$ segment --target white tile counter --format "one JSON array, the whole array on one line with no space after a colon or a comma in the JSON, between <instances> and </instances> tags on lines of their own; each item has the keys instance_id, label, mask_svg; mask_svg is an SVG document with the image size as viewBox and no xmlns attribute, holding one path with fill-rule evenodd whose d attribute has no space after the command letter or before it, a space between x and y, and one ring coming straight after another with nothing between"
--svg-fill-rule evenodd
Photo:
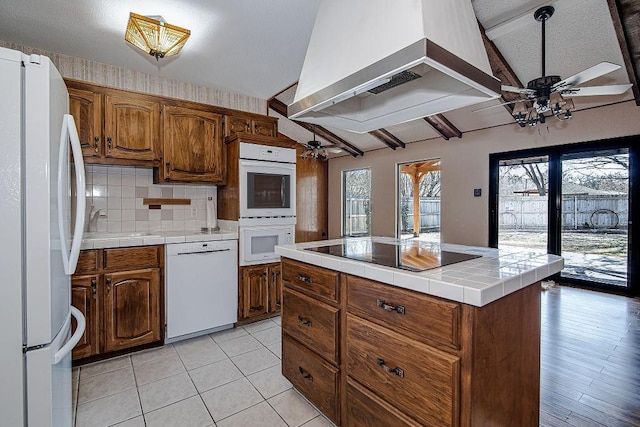
<instances>
[{"instance_id":1,"label":"white tile counter","mask_svg":"<svg viewBox=\"0 0 640 427\"><path fill-rule=\"evenodd\" d=\"M413 272L306 250L308 248L339 244L349 241L370 239L375 242L386 243L399 243L398 239L379 237L367 237L311 242L291 245L277 246L275 251L281 256L333 270L343 272L403 288L476 306L483 306L502 297L546 278L561 271L564 265L563 257L525 249L497 249L448 244L440 244L442 250L482 256L478 258L420 272Z\"/></svg>"},{"instance_id":2,"label":"white tile counter","mask_svg":"<svg viewBox=\"0 0 640 427\"><path fill-rule=\"evenodd\" d=\"M180 243L204 241L225 240L229 240L238 239L238 234L236 230L230 229L221 229L220 231L208 233L195 230L191 231L186 230L178 231L161 231L145 233L92 233L85 233L81 248L81 250L92 249L139 246Z\"/></svg>"}]
</instances>

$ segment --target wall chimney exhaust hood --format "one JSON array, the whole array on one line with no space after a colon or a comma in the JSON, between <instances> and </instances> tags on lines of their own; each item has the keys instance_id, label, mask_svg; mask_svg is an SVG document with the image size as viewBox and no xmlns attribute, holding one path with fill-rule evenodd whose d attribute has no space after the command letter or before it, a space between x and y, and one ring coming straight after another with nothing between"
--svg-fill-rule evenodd
<instances>
[{"instance_id":1,"label":"wall chimney exhaust hood","mask_svg":"<svg viewBox=\"0 0 640 427\"><path fill-rule=\"evenodd\" d=\"M487 55L470 0L402 0L395 2L384 0L321 0L293 103L288 108L288 118L361 133L487 101L500 96L500 81L492 76Z\"/></svg>"}]
</instances>

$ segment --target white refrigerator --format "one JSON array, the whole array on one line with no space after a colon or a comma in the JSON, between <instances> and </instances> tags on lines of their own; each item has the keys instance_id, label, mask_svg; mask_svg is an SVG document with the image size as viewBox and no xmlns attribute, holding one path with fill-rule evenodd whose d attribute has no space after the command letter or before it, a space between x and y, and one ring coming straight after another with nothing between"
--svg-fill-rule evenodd
<instances>
[{"instance_id":1,"label":"white refrigerator","mask_svg":"<svg viewBox=\"0 0 640 427\"><path fill-rule=\"evenodd\" d=\"M68 114L68 93L62 77L48 58L0 48L0 315L2 319L0 333L0 424L8 426L72 426L71 365L71 351L83 334L85 321L81 313L70 305L70 276L75 270L82 238L85 203L84 165L73 117ZM76 332L71 334L71 316L76 318ZM75 182L75 197L71 200L71 181ZM74 164L69 163L72 155Z\"/></svg>"}]
</instances>

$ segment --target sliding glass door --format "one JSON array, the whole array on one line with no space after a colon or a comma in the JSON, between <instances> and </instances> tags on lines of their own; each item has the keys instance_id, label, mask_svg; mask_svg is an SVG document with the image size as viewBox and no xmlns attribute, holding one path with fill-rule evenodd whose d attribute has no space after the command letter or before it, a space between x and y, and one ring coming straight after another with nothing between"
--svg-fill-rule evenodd
<instances>
[{"instance_id":1,"label":"sliding glass door","mask_svg":"<svg viewBox=\"0 0 640 427\"><path fill-rule=\"evenodd\" d=\"M627 286L629 203L629 150L625 148L614 150L592 151L564 154L560 157L562 174L561 190L562 198L562 218L560 242L561 255L565 258L565 267L561 273L563 277L623 287Z\"/></svg>"},{"instance_id":2,"label":"sliding glass door","mask_svg":"<svg viewBox=\"0 0 640 427\"><path fill-rule=\"evenodd\" d=\"M558 280L583 286L628 291L639 295L640 287L634 280L639 259L637 231L633 229L633 220L638 214L637 204L640 197L638 174L637 150L634 146L635 138L623 138L615 140L595 143L574 144L490 155L491 170L490 183L490 246L499 248L516 247L547 251L565 257L565 266Z\"/></svg>"}]
</instances>

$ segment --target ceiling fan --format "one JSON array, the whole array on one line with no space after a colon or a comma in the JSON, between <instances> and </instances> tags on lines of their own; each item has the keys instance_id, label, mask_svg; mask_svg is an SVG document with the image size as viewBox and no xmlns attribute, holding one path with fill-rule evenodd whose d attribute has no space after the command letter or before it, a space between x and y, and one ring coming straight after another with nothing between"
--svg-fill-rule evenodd
<instances>
[{"instance_id":1,"label":"ceiling fan","mask_svg":"<svg viewBox=\"0 0 640 427\"><path fill-rule=\"evenodd\" d=\"M305 149L301 155L302 159L310 158L314 160L320 159L324 160L328 160L329 154L332 153L338 153L342 152L342 149L334 145L330 145L322 146L320 141L316 140L315 125L313 127L313 139L305 144Z\"/></svg>"},{"instance_id":2,"label":"ceiling fan","mask_svg":"<svg viewBox=\"0 0 640 427\"><path fill-rule=\"evenodd\" d=\"M517 93L526 97L524 98L500 104L499 105L515 104L512 114L521 128L527 125L535 126L539 123L545 123L546 118L545 113L549 112L561 120L571 119L571 110L575 108L571 98L583 96L620 95L630 88L632 84L609 85L582 87L575 87L583 83L612 72L620 68L620 66L609 62L603 62L565 79L555 75L547 76L545 72L545 23L553 14L555 10L552 6L543 6L535 11L534 16L536 21L541 22L542 32L542 76L528 82L527 88L520 88L506 85L502 85L502 91Z\"/></svg>"}]
</instances>

